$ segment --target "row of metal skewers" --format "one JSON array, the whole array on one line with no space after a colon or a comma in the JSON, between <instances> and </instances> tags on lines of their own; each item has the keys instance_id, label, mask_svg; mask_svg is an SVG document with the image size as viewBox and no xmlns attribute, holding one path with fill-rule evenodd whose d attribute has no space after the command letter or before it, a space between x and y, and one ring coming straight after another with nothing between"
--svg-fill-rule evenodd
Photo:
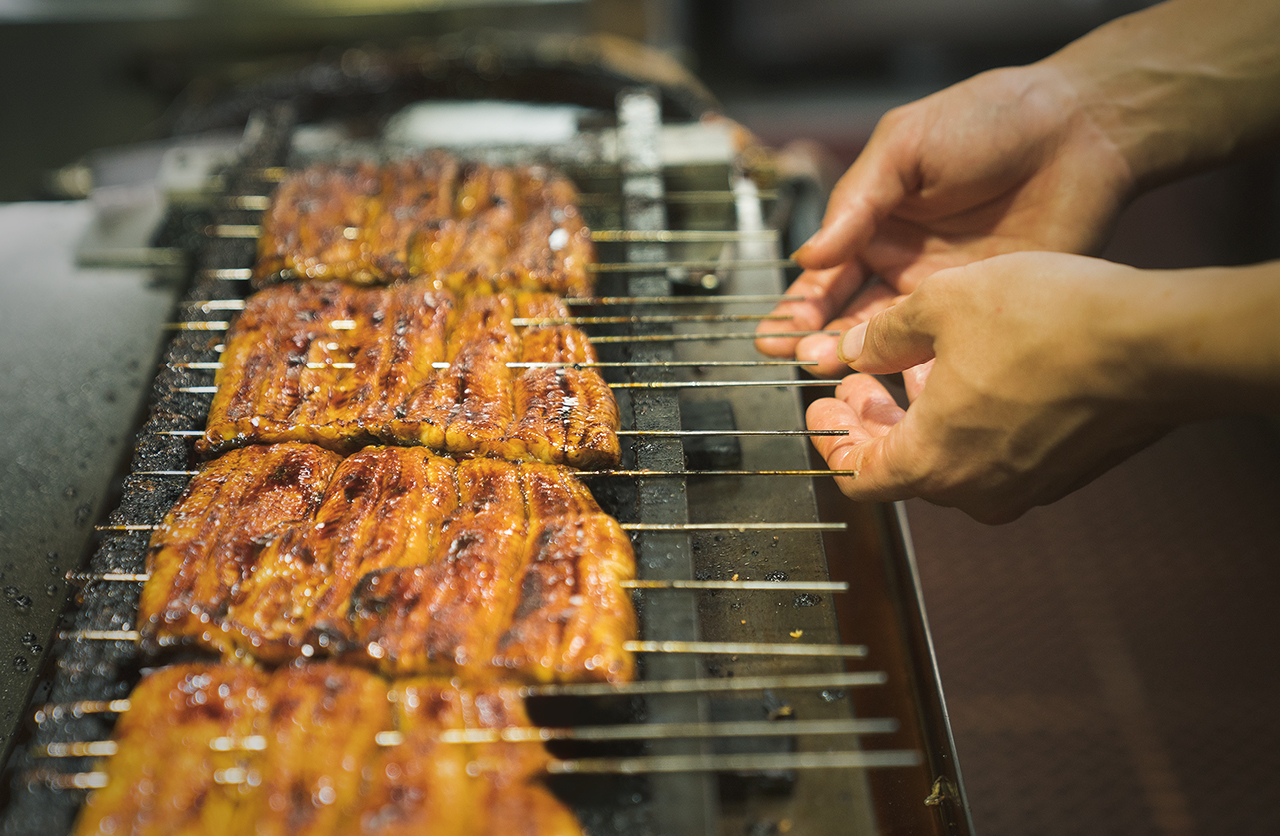
<instances>
[{"instance_id":1,"label":"row of metal skewers","mask_svg":"<svg viewBox=\"0 0 1280 836\"><path fill-rule=\"evenodd\" d=\"M785 717L757 722L659 723L441 731L438 740L447 743L656 740L660 739L894 734L900 727L895 719L796 720ZM847 752L778 752L744 755L712 754L605 758L553 759L546 768L550 774L625 774L743 770L908 767L921 763L920 753L912 750L863 751L853 747ZM881 671L650 680L617 684L585 683L523 686L522 697L592 697L730 693L770 690L819 689L825 693L884 684L888 677ZM870 651L863 645L796 644L753 642L665 642L627 641L630 652L813 656L863 659ZM630 580L621 585L632 590L732 590L846 593L848 584L828 581L739 580L736 574L732 580ZM514 320L514 326L757 322L789 318L775 315L683 315L571 317L553 320ZM598 273L665 270L726 270L793 267L790 259L688 259L656 262L596 263L587 269ZM776 232L595 230L591 237L596 242L711 243L775 237ZM796 298L773 294L742 296L677 296L568 298L565 303L574 307L775 303ZM626 531L792 530L829 531L844 529L843 523L728 522L724 523L622 524ZM604 470L581 474L585 477L806 476L855 475L853 471L799 470ZM797 360L558 363L508 363L509 367L639 368L644 367L796 367ZM832 386L835 381L789 380L611 382L613 388L785 387ZM129 699L44 705L34 714L37 724L91 714L118 714L131 710ZM619 436L703 437L708 436L770 437L839 434L804 430L621 430ZM600 335L591 339L598 344L753 339L753 332ZM49 743L36 755L51 759L111 756L117 749L113 740ZM35 779L61 789L91 789L106 786L106 772L48 772L31 775ZM58 634L64 640L138 642L141 636L133 630L70 630ZM68 580L84 583L134 583L148 581L148 573L69 573ZM269 745L264 737L216 738L209 745L217 751L259 751ZM732 202L733 191L666 193L664 200L675 203ZM219 198L220 207L245 211L265 211L269 198L255 194ZM255 224L219 224L205 230L210 237L257 238L261 228ZM226 320L189 320L165 326L174 330L218 332L231 327ZM248 268L198 270L197 278L241 282L252 278ZM243 310L243 300L211 300L190 303L189 309L203 313ZM158 525L125 523L96 527L99 532L122 535L152 532ZM217 782L237 785L249 777L241 768L221 770ZM134 471L133 476L184 477L198 473L192 470ZM403 741L398 731L378 733L377 746L396 746ZM182 369L216 371L220 362L175 364ZM216 386L186 386L174 391L210 395ZM263 182L279 181L285 169L262 169ZM583 194L583 205L600 205L611 196ZM802 337L827 331L796 331L771 334L780 337ZM167 435L197 437L200 430L167 430ZM169 258L163 250L153 250L156 264Z\"/></svg>"}]
</instances>

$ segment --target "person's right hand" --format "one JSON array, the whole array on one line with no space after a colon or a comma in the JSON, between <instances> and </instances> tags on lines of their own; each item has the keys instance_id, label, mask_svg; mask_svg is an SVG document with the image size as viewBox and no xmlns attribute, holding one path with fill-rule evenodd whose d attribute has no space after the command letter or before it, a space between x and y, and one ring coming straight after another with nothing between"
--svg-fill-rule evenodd
<instances>
[{"instance_id":1,"label":"person's right hand","mask_svg":"<svg viewBox=\"0 0 1280 836\"><path fill-rule=\"evenodd\" d=\"M1156 438L1187 414L1176 393L1209 394L1207 385L1190 385L1164 366L1178 356L1165 346L1181 341L1217 344L1211 327L1187 336L1181 328L1187 316L1167 320L1158 315L1193 289L1211 286L1213 278L1179 277L1073 255L1031 252L1002 255L928 276L906 300L842 335L842 351L859 373L843 379L833 398L815 400L806 414L811 430L846 430L846 436L815 436L813 441L831 468L854 472L836 478L843 493L856 500L897 500L915 496L957 508L986 523L1007 522L1034 507L1060 498ZM906 376L910 407L901 411L873 375L900 372L927 364L927 374ZM1182 307L1193 311L1207 294L1202 292Z\"/></svg>"},{"instance_id":2,"label":"person's right hand","mask_svg":"<svg viewBox=\"0 0 1280 836\"><path fill-rule=\"evenodd\" d=\"M805 359L814 374L837 377L848 369L836 355L837 337L769 338L771 331L847 329L894 303L932 272L1013 251L1032 250L1089 253L1099 249L1135 182L1124 156L1093 119L1066 75L1048 61L1028 66L990 71L884 115L859 158L834 188L821 229L794 254L805 270L787 292L806 300L782 303L774 311L792 318L761 322L757 347L767 355Z\"/></svg>"}]
</instances>

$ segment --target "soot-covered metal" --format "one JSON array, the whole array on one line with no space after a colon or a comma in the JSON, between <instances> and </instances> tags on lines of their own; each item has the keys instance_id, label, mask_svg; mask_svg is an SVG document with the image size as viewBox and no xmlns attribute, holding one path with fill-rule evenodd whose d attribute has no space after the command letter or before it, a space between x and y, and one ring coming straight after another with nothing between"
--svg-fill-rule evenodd
<instances>
[{"instance_id":1,"label":"soot-covered metal","mask_svg":"<svg viewBox=\"0 0 1280 836\"><path fill-rule=\"evenodd\" d=\"M923 762L881 800L867 770L751 768L647 775L565 776L549 780L591 833L675 836L721 833L879 833L897 830L902 819L925 826L914 832L969 833L962 797L926 813L923 800L939 775L959 784L935 682L928 680L927 638L911 628L923 619L917 604L889 609L884 633L898 637L877 655L924 653L916 662L870 660L869 667L894 667L893 696L873 704L902 727L892 745L925 750ZM838 596L783 592L667 592L634 594L643 639L657 641L860 642L858 618L839 608ZM210 373L180 368L180 364L214 362L218 336L198 331L177 331L166 353L119 506L106 521L108 525L155 525L178 497L186 480L136 474L192 467L190 440L161 432L202 430L210 396L176 391L183 386L208 386ZM623 523L807 522L818 519L818 497L806 479L637 478L591 480L600 504ZM707 692L681 695L534 698L528 707L533 722L548 725L849 719L867 714L850 688L756 690L740 695L715 694ZM821 535L807 530L642 532L635 539L640 578L652 580L737 579L826 581L829 573ZM5 833L69 832L83 793L51 788L39 776L50 764L35 754L52 743L107 739L113 715L46 711L9 763L10 799L3 821ZM636 231L675 227L662 206L671 173L658 155L661 116L656 97L634 90L618 96L618 163L607 177L621 204L607 221ZM681 410L749 430L803 427L799 401L793 391L768 386L742 390L721 404L664 390L618 390L624 430L669 430L686 426ZM48 699L53 704L125 698L145 667L170 660L144 657L131 641L65 641L56 648ZM840 736L838 745L796 736L755 739L660 739L621 743L557 742L550 746L557 758L658 755L686 757L861 751L859 740ZM843 673L845 661L797 656L769 657L654 653L641 658L641 677L648 680L698 679L713 683L748 677ZM295 115L287 105L256 113L242 159L222 177L228 196L262 194L262 169L298 163L291 151ZM689 167L679 188L730 187L737 197L704 217L691 210L679 220L687 228L763 229L760 201L751 181L727 163ZM255 255L252 239L208 238L195 250L189 301L242 297L247 285L214 279L209 271L249 268ZM90 581L67 624L71 632L133 629L138 584ZM662 297L673 292L670 272L641 266L672 258L660 244L602 246L602 258L634 264L630 279L604 277L602 292ZM724 360L743 357L745 342L656 343L602 347L602 361ZM774 439L714 447L721 463L737 456L748 470L786 470L810 466L804 438ZM148 532L110 532L85 567L87 575L143 572ZM678 439L656 437L624 445L623 468L684 471L687 452ZM732 276L735 292L777 292L777 270L743 271ZM607 371L609 381L665 381L673 378L671 367ZM705 379L776 380L777 368L703 371ZM739 259L776 259L776 241L740 244ZM881 546L862 550L872 565L885 558L908 563L910 553ZM222 211L212 221L226 226L254 222L244 211ZM90 770L90 759L64 759L56 766L61 773ZM628 325L608 333L654 334L656 326ZM903 795L919 806L914 812L895 811ZM891 534L880 529L859 539L878 543ZM928 717L912 707L925 692Z\"/></svg>"}]
</instances>

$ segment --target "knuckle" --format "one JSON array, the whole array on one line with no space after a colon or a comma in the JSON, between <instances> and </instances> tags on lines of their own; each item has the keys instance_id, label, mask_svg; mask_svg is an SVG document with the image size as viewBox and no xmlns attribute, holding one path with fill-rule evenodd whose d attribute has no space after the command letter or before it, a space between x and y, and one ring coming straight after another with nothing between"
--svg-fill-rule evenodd
<instances>
[{"instance_id":1,"label":"knuckle","mask_svg":"<svg viewBox=\"0 0 1280 836\"><path fill-rule=\"evenodd\" d=\"M890 324L886 317L875 317L869 323L865 335L863 350L863 356L875 358L883 358L891 352Z\"/></svg>"}]
</instances>

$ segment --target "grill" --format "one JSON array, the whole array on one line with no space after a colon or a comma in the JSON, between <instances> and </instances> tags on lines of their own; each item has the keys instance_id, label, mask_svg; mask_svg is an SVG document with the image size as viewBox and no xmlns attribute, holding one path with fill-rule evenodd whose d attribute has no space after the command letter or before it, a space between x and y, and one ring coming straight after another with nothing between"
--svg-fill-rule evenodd
<instances>
[{"instance_id":1,"label":"grill","mask_svg":"<svg viewBox=\"0 0 1280 836\"><path fill-rule=\"evenodd\" d=\"M661 97L646 89L625 89L617 97L614 116L562 143L469 147L464 154L494 162L550 161L578 180L591 228L620 230L600 245L599 292L623 299L601 313L631 315L637 320L592 328L624 419L624 460L619 472L588 477L600 504L633 531L640 579L634 597L641 624L642 678L632 687L561 686L531 689L533 722L556 727L631 724L635 740L604 743L570 741L551 745L563 773L548 780L592 834L971 833L902 514L895 506L852 506L840 497L803 438L802 392L816 391L789 366L760 364L740 326L652 320L691 313L728 317L764 307L783 282L779 242L764 220L770 197L742 166L728 125L703 122L663 125ZM320 157L395 152L414 140L404 121L395 140L370 143L300 125L288 104L254 110L238 161L219 176L221 191L212 214L175 209L147 260L155 265L190 263L193 279L156 383L119 506L101 526L102 540L78 579L84 584L70 626L58 642L47 704L30 706L31 734L7 764L11 790L4 832L68 833L84 792L96 779L82 743L107 740L120 703L154 659L141 655L131 633L149 531L179 496L192 466L190 436L203 429L212 375L222 337L201 324L246 295L257 209L278 170Z\"/></svg>"}]
</instances>

